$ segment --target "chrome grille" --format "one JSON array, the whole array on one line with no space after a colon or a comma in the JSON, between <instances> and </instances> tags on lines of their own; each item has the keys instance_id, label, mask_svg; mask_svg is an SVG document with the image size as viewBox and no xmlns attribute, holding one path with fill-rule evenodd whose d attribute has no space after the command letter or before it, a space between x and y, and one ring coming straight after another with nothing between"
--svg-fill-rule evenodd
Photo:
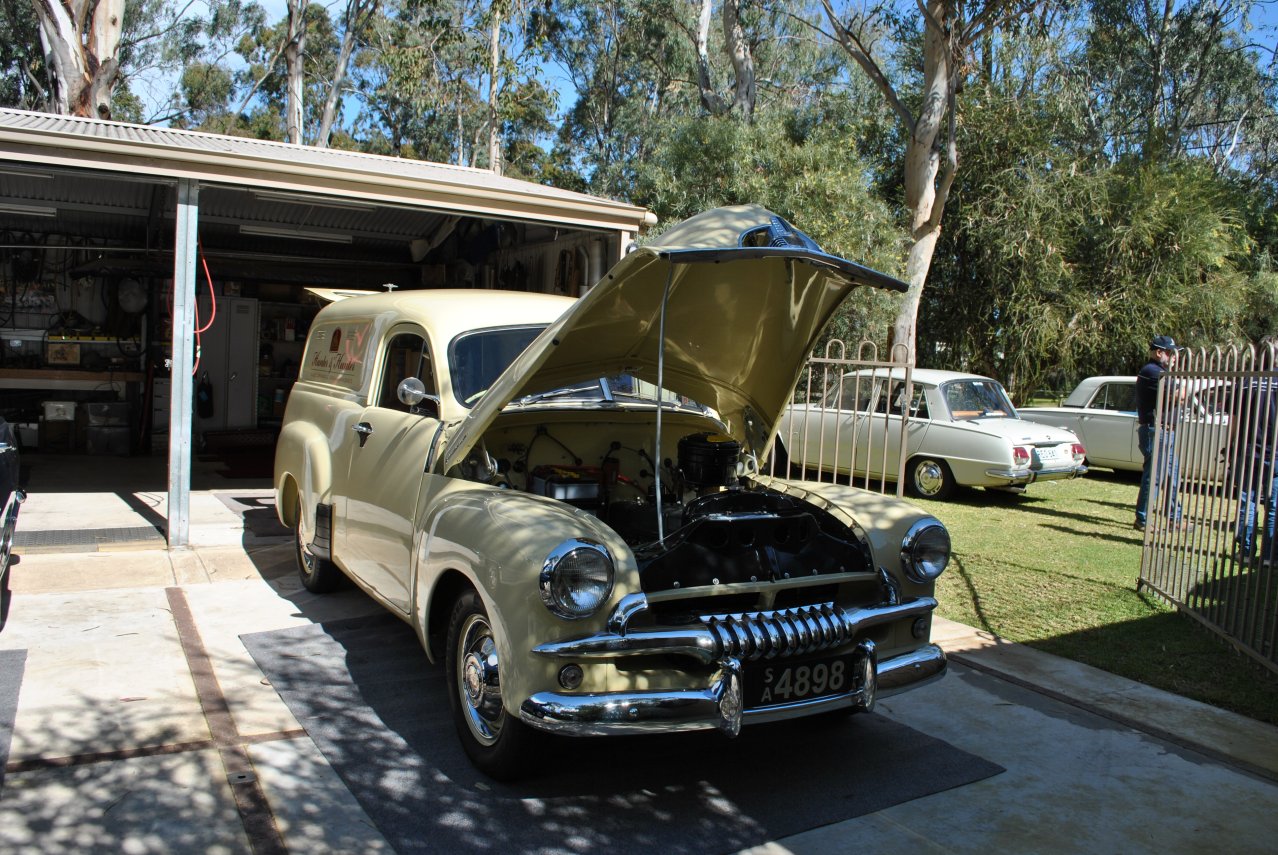
<instances>
[{"instance_id":1,"label":"chrome grille","mask_svg":"<svg viewBox=\"0 0 1278 855\"><path fill-rule=\"evenodd\" d=\"M701 620L719 646L717 657L732 656L748 661L812 653L847 643L853 635L852 623L843 611L830 602L820 604L775 610L700 616Z\"/></svg>"}]
</instances>

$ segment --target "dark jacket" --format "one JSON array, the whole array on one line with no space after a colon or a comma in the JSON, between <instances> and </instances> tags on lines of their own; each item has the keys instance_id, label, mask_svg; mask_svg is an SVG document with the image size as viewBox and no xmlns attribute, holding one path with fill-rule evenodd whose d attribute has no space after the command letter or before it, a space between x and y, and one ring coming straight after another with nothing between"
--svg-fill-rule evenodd
<instances>
[{"instance_id":1,"label":"dark jacket","mask_svg":"<svg viewBox=\"0 0 1278 855\"><path fill-rule=\"evenodd\" d=\"M1158 361L1152 359L1139 370L1136 380L1136 395L1138 422L1143 426L1152 426L1155 421L1155 414L1158 384L1165 370Z\"/></svg>"}]
</instances>

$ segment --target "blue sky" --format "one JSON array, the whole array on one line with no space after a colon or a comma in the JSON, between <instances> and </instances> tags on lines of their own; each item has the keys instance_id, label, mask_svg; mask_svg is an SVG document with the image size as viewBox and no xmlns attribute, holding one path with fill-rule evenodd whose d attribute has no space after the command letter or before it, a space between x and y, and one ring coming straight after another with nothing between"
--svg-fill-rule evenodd
<instances>
[{"instance_id":1,"label":"blue sky","mask_svg":"<svg viewBox=\"0 0 1278 855\"><path fill-rule=\"evenodd\" d=\"M1267 52L1271 62L1278 43L1278 0L1259 0L1252 13L1254 29L1251 35L1251 41L1268 48ZM134 91L146 102L158 103L159 98L172 90L171 78L164 78L157 75L153 80L133 80ZM559 109L564 110L571 106L572 92L571 84L562 70L557 67L548 67L547 71L551 82L559 89ZM287 0L257 0L267 12L268 21L277 21L284 17L287 11ZM340 16L346 0L311 0L325 6L333 17ZM200 0L196 0L197 5L203 5Z\"/></svg>"}]
</instances>

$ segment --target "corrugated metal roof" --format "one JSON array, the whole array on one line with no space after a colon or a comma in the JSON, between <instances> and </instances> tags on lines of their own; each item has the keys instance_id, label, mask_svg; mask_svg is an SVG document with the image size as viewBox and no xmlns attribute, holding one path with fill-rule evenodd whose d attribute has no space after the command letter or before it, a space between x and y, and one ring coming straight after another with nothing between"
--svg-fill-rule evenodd
<instances>
[{"instance_id":1,"label":"corrugated metal roof","mask_svg":"<svg viewBox=\"0 0 1278 855\"><path fill-rule=\"evenodd\" d=\"M486 170L246 138L0 108L0 160L68 165L170 178L180 177L256 188L328 193L351 198L491 216L633 231L654 220L644 209L628 204L501 176Z\"/></svg>"}]
</instances>

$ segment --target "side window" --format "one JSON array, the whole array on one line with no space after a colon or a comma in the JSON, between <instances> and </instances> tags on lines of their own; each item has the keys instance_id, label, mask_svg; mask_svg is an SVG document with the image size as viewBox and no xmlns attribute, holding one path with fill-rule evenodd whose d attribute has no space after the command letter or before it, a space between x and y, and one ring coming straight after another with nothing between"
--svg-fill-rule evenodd
<instances>
[{"instance_id":1,"label":"side window","mask_svg":"<svg viewBox=\"0 0 1278 855\"><path fill-rule=\"evenodd\" d=\"M826 396L823 406L827 409L837 409L843 411L868 411L875 386L874 379L866 375L851 373L843 376L840 384L832 385Z\"/></svg>"},{"instance_id":2,"label":"side window","mask_svg":"<svg viewBox=\"0 0 1278 855\"><path fill-rule=\"evenodd\" d=\"M1089 408L1102 409L1112 411L1135 411L1135 385L1128 383L1111 383L1103 386L1094 397Z\"/></svg>"},{"instance_id":3,"label":"side window","mask_svg":"<svg viewBox=\"0 0 1278 855\"><path fill-rule=\"evenodd\" d=\"M406 378L415 377L421 379L428 393L436 394L435 379L425 339L417 333L402 333L392 336L388 341L382 363L382 379L374 406L408 413L409 408L398 399L398 384Z\"/></svg>"},{"instance_id":4,"label":"side window","mask_svg":"<svg viewBox=\"0 0 1278 855\"><path fill-rule=\"evenodd\" d=\"M889 414L899 416L906 414L911 418L919 418L922 409L922 418L926 418L926 405L924 401L924 389L916 384L908 401L905 396L905 383L892 383L889 395L890 401Z\"/></svg>"},{"instance_id":5,"label":"side window","mask_svg":"<svg viewBox=\"0 0 1278 855\"><path fill-rule=\"evenodd\" d=\"M925 390L921 387L916 386L913 391L913 396L911 400L911 404L910 417L914 419L921 419L925 420L930 418L926 401Z\"/></svg>"}]
</instances>

